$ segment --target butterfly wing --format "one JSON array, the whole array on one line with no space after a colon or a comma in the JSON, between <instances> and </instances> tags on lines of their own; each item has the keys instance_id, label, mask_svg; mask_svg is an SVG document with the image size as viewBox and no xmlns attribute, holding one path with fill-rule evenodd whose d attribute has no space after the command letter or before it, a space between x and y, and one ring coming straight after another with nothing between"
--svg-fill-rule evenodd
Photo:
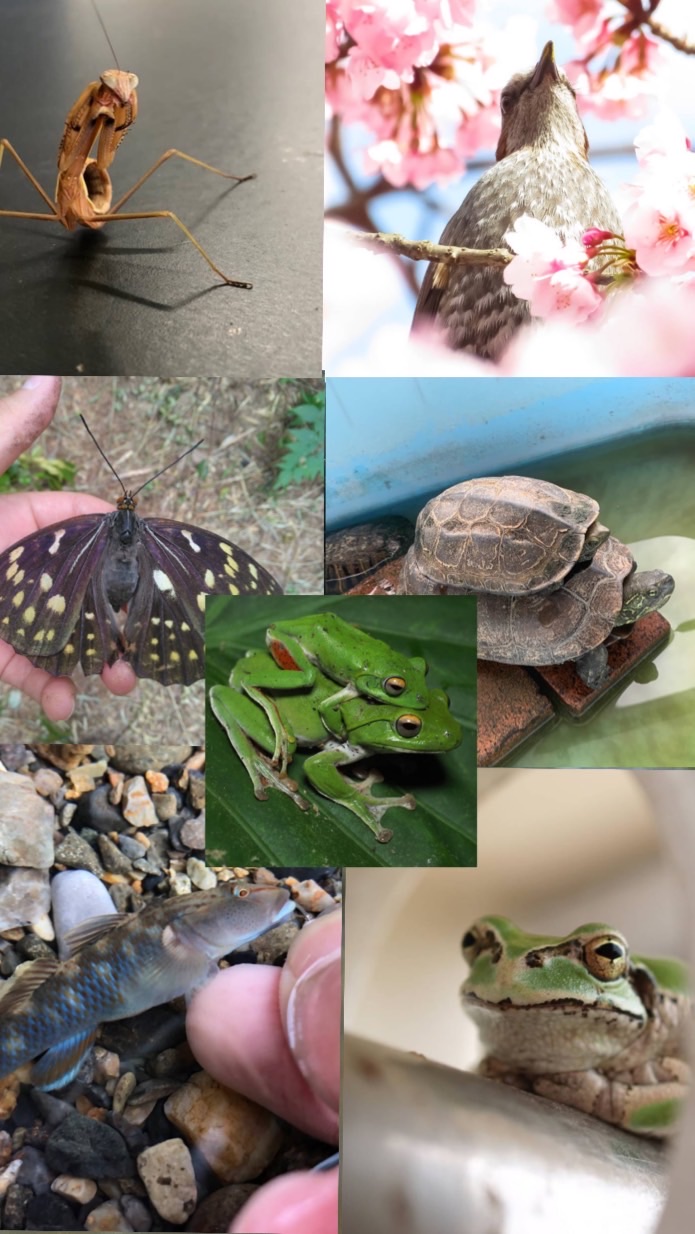
<instances>
[{"instance_id":1,"label":"butterfly wing","mask_svg":"<svg viewBox=\"0 0 695 1234\"><path fill-rule=\"evenodd\" d=\"M166 685L178 682L188 684L204 676L204 626L205 596L209 594L283 594L275 579L251 557L238 547L206 530L172 520L148 519L141 522L140 576L137 590L129 605L124 631L125 655L139 677L151 677Z\"/></svg>"},{"instance_id":2,"label":"butterfly wing","mask_svg":"<svg viewBox=\"0 0 695 1234\"><path fill-rule=\"evenodd\" d=\"M38 666L53 674L70 674L79 662L86 674L95 673L120 658L130 662L138 677L150 677L165 685L177 683L189 684L204 675L204 615L206 594L281 594L281 589L269 573L240 548L206 530L172 520L138 518L119 510L111 515L100 514L79 516L36 532L0 555L0 636ZM114 609L127 609L120 622Z\"/></svg>"},{"instance_id":3,"label":"butterfly wing","mask_svg":"<svg viewBox=\"0 0 695 1234\"><path fill-rule=\"evenodd\" d=\"M83 641L89 642L79 629L91 584L98 572L108 542L111 515L89 514L75 517L39 530L0 554L0 637L37 665L61 664L47 669L54 673L70 672L80 658L80 651Z\"/></svg>"}]
</instances>

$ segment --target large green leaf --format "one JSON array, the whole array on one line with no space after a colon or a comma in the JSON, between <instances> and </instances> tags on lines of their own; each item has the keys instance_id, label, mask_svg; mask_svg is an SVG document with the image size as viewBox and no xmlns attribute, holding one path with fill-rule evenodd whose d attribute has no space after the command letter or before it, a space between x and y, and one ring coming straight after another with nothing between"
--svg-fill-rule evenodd
<instances>
[{"instance_id":1,"label":"large green leaf","mask_svg":"<svg viewBox=\"0 0 695 1234\"><path fill-rule=\"evenodd\" d=\"M380 845L366 825L348 810L316 793L307 783L301 768L309 753L296 755L290 770L301 791L316 809L301 811L288 796L269 788L266 802L255 799L249 777L208 705L206 720L207 742L207 856L211 864L254 865L456 865L475 865L476 771L475 735L476 729L475 602L460 597L310 597L210 597L207 602L206 627L207 686L226 682L233 664L249 650L263 647L268 624L330 609L408 656L423 655L429 665L428 684L447 690L452 711L464 729L463 743L456 750L436 756L399 753L366 759L363 766L379 768L386 780L373 791L388 796L412 791L418 804L414 812L395 807L384 816L383 825L393 830L393 840Z\"/></svg>"}]
</instances>

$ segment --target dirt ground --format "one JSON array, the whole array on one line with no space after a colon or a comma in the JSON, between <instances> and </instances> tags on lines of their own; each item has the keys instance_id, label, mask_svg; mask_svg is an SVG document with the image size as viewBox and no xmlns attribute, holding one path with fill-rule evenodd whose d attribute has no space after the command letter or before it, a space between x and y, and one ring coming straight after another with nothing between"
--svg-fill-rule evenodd
<instances>
[{"instance_id":1,"label":"dirt ground","mask_svg":"<svg viewBox=\"0 0 695 1234\"><path fill-rule=\"evenodd\" d=\"M323 594L323 485L317 482L271 492L287 411L301 401L302 388L317 388L318 383L282 384L277 381L238 382L225 378L171 378L67 377L54 422L38 441L45 455L77 464L74 489L115 502L121 490L77 418L82 413L127 489L137 487L203 436L202 445L139 496L138 514L188 521L231 539L265 566L287 591L297 594ZM204 727L204 684L165 688L152 681L141 681L132 695L118 698L107 693L98 677L84 677L78 669L78 698L74 716L66 726L45 728L38 707L15 691L0 685L0 741L22 741L31 739L138 743L157 735L160 740L202 742ZM19 386L23 378L0 376L0 396Z\"/></svg>"}]
</instances>

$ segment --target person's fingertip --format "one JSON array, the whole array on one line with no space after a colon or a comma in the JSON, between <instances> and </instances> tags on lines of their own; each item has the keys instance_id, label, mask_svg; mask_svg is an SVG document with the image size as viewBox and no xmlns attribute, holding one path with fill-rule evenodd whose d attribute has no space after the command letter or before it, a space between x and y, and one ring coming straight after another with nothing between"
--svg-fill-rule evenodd
<instances>
[{"instance_id":1,"label":"person's fingertip","mask_svg":"<svg viewBox=\"0 0 695 1234\"><path fill-rule=\"evenodd\" d=\"M275 1234L338 1234L338 1169L321 1174L300 1171L274 1179L259 1189L250 1199L232 1223L228 1234L266 1234L271 1231Z\"/></svg>"},{"instance_id":2,"label":"person's fingertip","mask_svg":"<svg viewBox=\"0 0 695 1234\"><path fill-rule=\"evenodd\" d=\"M75 709L75 686L71 679L62 677L50 681L44 688L41 695L41 707L47 719L54 722L63 722L69 720Z\"/></svg>"},{"instance_id":3,"label":"person's fingertip","mask_svg":"<svg viewBox=\"0 0 695 1234\"><path fill-rule=\"evenodd\" d=\"M47 392L55 390L56 387L60 388L61 381L60 377L44 375L32 375L23 382L22 388L28 390L34 390L41 389Z\"/></svg>"},{"instance_id":4,"label":"person's fingertip","mask_svg":"<svg viewBox=\"0 0 695 1234\"><path fill-rule=\"evenodd\" d=\"M285 1011L286 1032L291 1049L301 1073L321 1100L331 1109L337 1111L339 1103L340 1038L342 975L341 950L337 948L318 958L298 976L289 995Z\"/></svg>"},{"instance_id":5,"label":"person's fingertip","mask_svg":"<svg viewBox=\"0 0 695 1234\"><path fill-rule=\"evenodd\" d=\"M123 660L118 660L112 665L105 665L102 671L102 679L107 689L112 693L119 696L126 695L134 690L138 680L131 665Z\"/></svg>"}]
</instances>

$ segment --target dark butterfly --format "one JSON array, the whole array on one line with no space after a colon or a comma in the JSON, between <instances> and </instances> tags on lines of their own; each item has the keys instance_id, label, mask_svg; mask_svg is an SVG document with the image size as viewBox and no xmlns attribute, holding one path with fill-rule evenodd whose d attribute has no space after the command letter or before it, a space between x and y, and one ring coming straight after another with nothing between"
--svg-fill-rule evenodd
<instances>
[{"instance_id":1,"label":"dark butterfly","mask_svg":"<svg viewBox=\"0 0 695 1234\"><path fill-rule=\"evenodd\" d=\"M142 519L135 512L137 492L127 491L96 441L99 450L124 490L113 513L81 515L35 532L0 554L0 636L35 665L55 675L71 673L78 663L86 674L99 673L104 665L123 659L131 664L137 676L155 679L164 685L189 684L204 676L204 629L205 595L283 594L275 579L249 555L228 541L193 525L168 519Z\"/></svg>"}]
</instances>

